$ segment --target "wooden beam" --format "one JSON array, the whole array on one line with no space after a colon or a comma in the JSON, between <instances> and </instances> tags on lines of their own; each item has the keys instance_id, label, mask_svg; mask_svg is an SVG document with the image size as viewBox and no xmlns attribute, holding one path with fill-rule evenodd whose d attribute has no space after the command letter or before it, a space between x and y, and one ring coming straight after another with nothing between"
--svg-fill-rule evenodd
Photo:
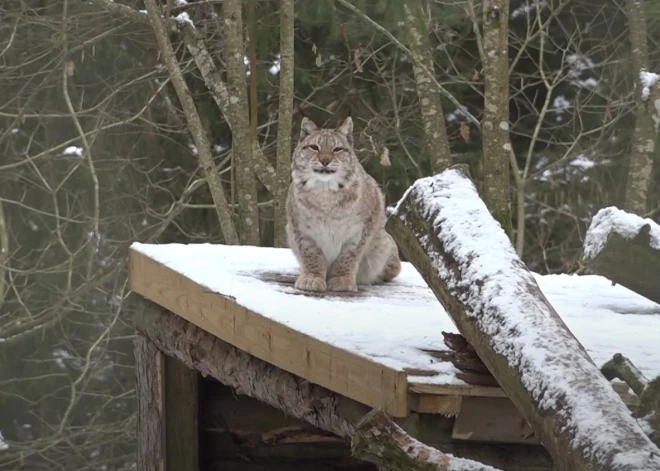
<instances>
[{"instance_id":1,"label":"wooden beam","mask_svg":"<svg viewBox=\"0 0 660 471\"><path fill-rule=\"evenodd\" d=\"M507 398L506 394L500 387L495 387L472 385L448 384L437 384L417 383L411 382L409 385L409 391L413 393L433 395L449 395L487 397L492 397Z\"/></svg>"},{"instance_id":2,"label":"wooden beam","mask_svg":"<svg viewBox=\"0 0 660 471\"><path fill-rule=\"evenodd\" d=\"M165 356L165 417L166 429L165 433L166 441L166 471L199 471L199 373L187 367L173 357Z\"/></svg>"},{"instance_id":3,"label":"wooden beam","mask_svg":"<svg viewBox=\"0 0 660 471\"><path fill-rule=\"evenodd\" d=\"M448 417L454 417L460 412L461 408L462 400L461 396L453 395L437 395L419 394L411 393L408 397L409 408L414 411L420 413L441 414Z\"/></svg>"},{"instance_id":4,"label":"wooden beam","mask_svg":"<svg viewBox=\"0 0 660 471\"><path fill-rule=\"evenodd\" d=\"M407 373L387 367L299 332L243 307L230 298L210 291L181 274L131 248L129 252L129 283L132 290L155 302L217 337L258 358L307 380L371 407L381 409L394 417L404 417L407 413Z\"/></svg>"},{"instance_id":5,"label":"wooden beam","mask_svg":"<svg viewBox=\"0 0 660 471\"><path fill-rule=\"evenodd\" d=\"M152 342L144 336L137 334L134 343L134 349L136 368L137 390L137 468L141 471L166 471L165 464L165 432L164 409L164 359L162 354Z\"/></svg>"}]
</instances>

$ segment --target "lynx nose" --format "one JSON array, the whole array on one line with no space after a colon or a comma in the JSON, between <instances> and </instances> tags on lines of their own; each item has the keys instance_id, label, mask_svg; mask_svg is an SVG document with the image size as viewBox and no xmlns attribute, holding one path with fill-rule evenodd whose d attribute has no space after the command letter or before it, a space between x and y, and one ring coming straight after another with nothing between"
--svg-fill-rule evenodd
<instances>
[{"instance_id":1,"label":"lynx nose","mask_svg":"<svg viewBox=\"0 0 660 471\"><path fill-rule=\"evenodd\" d=\"M330 163L332 160L332 155L322 154L324 155L319 155L319 162L325 167L327 167Z\"/></svg>"}]
</instances>

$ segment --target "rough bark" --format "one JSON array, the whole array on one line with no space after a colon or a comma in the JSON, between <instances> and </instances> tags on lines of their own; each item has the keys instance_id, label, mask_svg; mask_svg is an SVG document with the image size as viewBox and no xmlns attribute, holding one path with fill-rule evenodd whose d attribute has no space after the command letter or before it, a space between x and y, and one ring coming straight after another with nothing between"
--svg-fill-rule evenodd
<instances>
[{"instance_id":1,"label":"rough bark","mask_svg":"<svg viewBox=\"0 0 660 471\"><path fill-rule=\"evenodd\" d=\"M509 81L508 34L509 0L483 0L483 48L484 56L483 69L484 91L484 112L481 125L483 157L483 198L492 215L500 224L511 239L512 235L511 206L510 202L509 159L511 148L509 137Z\"/></svg>"},{"instance_id":2,"label":"rough bark","mask_svg":"<svg viewBox=\"0 0 660 471\"><path fill-rule=\"evenodd\" d=\"M648 224L644 224L634 238L629 239L614 231L610 233L604 246L595 253L588 253L584 261L587 268L655 302L660 303L660 256L660 250L653 248L650 244L650 231L652 227Z\"/></svg>"},{"instance_id":3,"label":"rough bark","mask_svg":"<svg viewBox=\"0 0 660 471\"><path fill-rule=\"evenodd\" d=\"M210 376L235 389L237 393L254 398L283 412L289 416L301 419L323 430L344 438L350 439L354 434L358 424L370 410L370 408L282 370L226 343L165 309L149 302L136 320L136 328L162 352L175 358L189 368L197 370L204 376ZM426 435L429 440L437 439L439 435L431 425L418 420L410 421L402 419L406 426L416 430L415 434ZM499 462L501 453L495 446L490 452L478 453L486 459ZM546 469L543 453L537 453L533 461L540 469ZM453 453L460 449L459 445L450 444Z\"/></svg>"},{"instance_id":4,"label":"rough bark","mask_svg":"<svg viewBox=\"0 0 660 471\"><path fill-rule=\"evenodd\" d=\"M274 195L275 203L275 218L274 225L275 247L287 247L286 229L286 201L289 187L292 146L291 138L292 134L292 123L294 92L294 0L281 0L279 13L280 19L280 58L277 148L276 179Z\"/></svg>"},{"instance_id":5,"label":"rough bark","mask_svg":"<svg viewBox=\"0 0 660 471\"><path fill-rule=\"evenodd\" d=\"M244 245L260 245L258 200L252 144L253 140L250 134L249 107L246 86L246 79L244 58L245 52L243 40L242 0L226 0L222 3L223 23L224 52L226 67L228 95L228 106L227 113L231 116L232 126L232 144L234 173L236 177L237 213L238 211L237 224L239 240Z\"/></svg>"},{"instance_id":6,"label":"rough bark","mask_svg":"<svg viewBox=\"0 0 660 471\"><path fill-rule=\"evenodd\" d=\"M437 176L418 180L399 203L387 222L387 228L408 260L417 268L454 322L539 438L561 469L623 471L660 470L660 451L649 440L583 348L568 330L504 235L499 229L480 200L464 166L455 166ZM497 251L497 263L490 253L483 252L486 248Z\"/></svg>"},{"instance_id":7,"label":"rough bark","mask_svg":"<svg viewBox=\"0 0 660 471\"><path fill-rule=\"evenodd\" d=\"M232 214L227 201L219 174L216 170L210 148L210 144L191 94L177 60L169 39L168 31L163 22L160 10L154 0L145 0L145 6L157 40L158 46L178 97L180 101L192 136L198 151L198 157L210 190L219 221L225 244L237 244L239 240L233 222Z\"/></svg>"},{"instance_id":8,"label":"rough bark","mask_svg":"<svg viewBox=\"0 0 660 471\"><path fill-rule=\"evenodd\" d=\"M164 357L152 342L142 335L137 335L134 342L134 349L136 369L137 389L137 429L138 433L137 440L137 469L147 471L165 471L165 446L164 439L165 435L164 398Z\"/></svg>"},{"instance_id":9,"label":"rough bark","mask_svg":"<svg viewBox=\"0 0 660 471\"><path fill-rule=\"evenodd\" d=\"M660 99L660 91L656 90L651 96L646 96L644 92L644 79L641 72L648 70L649 66L646 21L644 16L642 0L627 0L627 13L631 46L631 55L633 72L635 79L635 124L629 157L627 181L625 190L624 209L630 212L642 215L646 213L655 155L655 145L658 134L658 127L660 123L660 102L656 105L656 100Z\"/></svg>"},{"instance_id":10,"label":"rough bark","mask_svg":"<svg viewBox=\"0 0 660 471\"><path fill-rule=\"evenodd\" d=\"M353 455L365 461L373 462L390 470L408 471L495 471L496 468L472 461L444 454L414 439L398 426L383 412L374 410L365 416L358 424L351 441Z\"/></svg>"},{"instance_id":11,"label":"rough bark","mask_svg":"<svg viewBox=\"0 0 660 471\"><path fill-rule=\"evenodd\" d=\"M413 69L425 133L425 145L428 153L433 174L437 174L451 165L451 154L446 129L440 91L433 83L434 62L432 57L428 35L428 28L421 1L416 0L403 3L406 42L413 56L412 59Z\"/></svg>"}]
</instances>

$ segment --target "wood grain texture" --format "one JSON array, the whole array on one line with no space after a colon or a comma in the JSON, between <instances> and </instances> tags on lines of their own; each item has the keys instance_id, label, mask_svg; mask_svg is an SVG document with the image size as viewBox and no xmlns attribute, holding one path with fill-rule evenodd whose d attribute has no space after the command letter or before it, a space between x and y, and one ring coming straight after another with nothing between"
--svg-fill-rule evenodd
<instances>
[{"instance_id":1,"label":"wood grain texture","mask_svg":"<svg viewBox=\"0 0 660 471\"><path fill-rule=\"evenodd\" d=\"M137 335L134 342L134 350L136 366L137 392L137 466L140 471L166 471L165 464L165 431L164 408L164 359L162 354L151 341L141 335Z\"/></svg>"},{"instance_id":2,"label":"wood grain texture","mask_svg":"<svg viewBox=\"0 0 660 471\"><path fill-rule=\"evenodd\" d=\"M368 406L381 409L396 418L407 415L407 374L384 366L296 331L241 306L232 299L212 292L179 273L132 249L129 252L129 283L132 290L155 302L217 337L246 352L275 366Z\"/></svg>"}]
</instances>

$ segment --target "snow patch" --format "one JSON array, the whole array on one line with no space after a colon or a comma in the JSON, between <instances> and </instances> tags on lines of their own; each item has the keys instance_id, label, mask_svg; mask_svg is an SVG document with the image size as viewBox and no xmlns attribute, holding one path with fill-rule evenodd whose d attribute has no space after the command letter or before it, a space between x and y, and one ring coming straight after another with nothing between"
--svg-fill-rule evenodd
<instances>
[{"instance_id":1,"label":"snow patch","mask_svg":"<svg viewBox=\"0 0 660 471\"><path fill-rule=\"evenodd\" d=\"M63 150L62 155L69 155L73 156L82 157L83 155L83 149L82 147L74 146L69 146Z\"/></svg>"},{"instance_id":2,"label":"snow patch","mask_svg":"<svg viewBox=\"0 0 660 471\"><path fill-rule=\"evenodd\" d=\"M640 72L640 79L642 87L642 99L647 100L651 93L651 89L660 79L660 75L642 69Z\"/></svg>"},{"instance_id":3,"label":"snow patch","mask_svg":"<svg viewBox=\"0 0 660 471\"><path fill-rule=\"evenodd\" d=\"M174 20L183 25L188 24L194 28L195 28L195 26L188 13L186 12L182 12L174 17Z\"/></svg>"},{"instance_id":4,"label":"snow patch","mask_svg":"<svg viewBox=\"0 0 660 471\"><path fill-rule=\"evenodd\" d=\"M605 245L610 234L614 232L622 236L627 239L633 239L639 232L642 227L647 224L651 226L650 235L650 247L660 250L660 226L650 219L641 217L624 211L613 206L601 209L598 212L593 218L585 237L584 248L584 254L585 258L590 259L596 256Z\"/></svg>"}]
</instances>

